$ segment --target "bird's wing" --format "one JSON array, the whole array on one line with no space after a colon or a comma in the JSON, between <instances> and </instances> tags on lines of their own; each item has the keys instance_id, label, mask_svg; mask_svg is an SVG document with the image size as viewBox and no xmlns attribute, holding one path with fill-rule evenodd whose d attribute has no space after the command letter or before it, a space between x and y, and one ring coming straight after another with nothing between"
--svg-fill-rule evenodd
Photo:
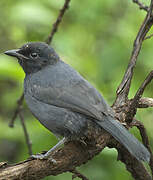
<instances>
[{"instance_id":1,"label":"bird's wing","mask_svg":"<svg viewBox=\"0 0 153 180\"><path fill-rule=\"evenodd\" d=\"M102 117L102 113L108 115L112 115L112 110L97 90L87 81L78 73L74 70L71 69L69 72L67 68L66 72L61 73L56 72L56 78L51 80L53 82L55 79L55 83L47 84L49 85L43 86L45 85L41 86L34 85L32 90L33 92L33 96L38 100L48 104L54 105L60 107L69 109L74 112L78 112L83 114L100 120Z\"/></svg>"}]
</instances>

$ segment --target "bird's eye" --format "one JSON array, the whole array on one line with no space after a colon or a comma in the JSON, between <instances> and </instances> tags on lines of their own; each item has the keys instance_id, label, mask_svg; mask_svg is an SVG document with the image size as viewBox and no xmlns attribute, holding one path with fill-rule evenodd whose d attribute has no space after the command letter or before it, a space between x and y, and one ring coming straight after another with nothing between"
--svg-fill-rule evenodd
<instances>
[{"instance_id":1,"label":"bird's eye","mask_svg":"<svg viewBox=\"0 0 153 180\"><path fill-rule=\"evenodd\" d=\"M39 55L36 53L32 53L29 55L33 58L35 58Z\"/></svg>"}]
</instances>

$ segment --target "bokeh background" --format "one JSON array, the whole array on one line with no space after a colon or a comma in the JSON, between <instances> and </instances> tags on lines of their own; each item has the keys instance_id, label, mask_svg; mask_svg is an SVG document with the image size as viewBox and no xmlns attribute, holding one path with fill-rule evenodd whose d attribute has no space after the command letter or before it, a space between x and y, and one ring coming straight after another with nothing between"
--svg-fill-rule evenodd
<instances>
[{"instance_id":1,"label":"bokeh background","mask_svg":"<svg viewBox=\"0 0 153 180\"><path fill-rule=\"evenodd\" d=\"M132 44L145 15L145 12L138 9L137 5L133 4L131 0L127 1L119 0L85 0L81 1L77 0L72 0L69 10L66 13L57 33L55 34L52 45L60 55L63 60L71 65L76 69L101 92L111 106L116 96L115 91L122 78L128 62L132 48ZM56 18L65 0L54 1L50 0L41 1L43 0L0 0L0 91L0 161L17 162L28 158L28 152L21 124L19 119L15 120L15 128L9 128L8 124L13 115L16 105L16 100L22 95L24 74L16 60L3 54L5 50L17 48L29 41L44 41L47 37L51 30L52 25ZM132 179L122 163L116 161L117 153L114 149L106 149L87 164L77 168L90 179L99 180L117 180L121 179L128 180ZM32 144L33 153L37 153L43 150L47 150L57 142L56 138L37 121L31 114L24 102L24 115L26 124ZM130 98L134 95L139 86L153 66L153 38L144 42L137 64L130 93ZM137 118L142 121L147 129L151 144L153 148L153 129L152 125L153 121L153 113L152 109L140 109L137 114ZM71 179L72 173L66 173L55 177L51 176L44 179L48 180L66 180ZM149 97L153 97L153 83L148 86L145 92L144 96ZM141 140L137 129L133 128L131 131ZM149 5L149 0L145 0L144 3Z\"/></svg>"}]
</instances>

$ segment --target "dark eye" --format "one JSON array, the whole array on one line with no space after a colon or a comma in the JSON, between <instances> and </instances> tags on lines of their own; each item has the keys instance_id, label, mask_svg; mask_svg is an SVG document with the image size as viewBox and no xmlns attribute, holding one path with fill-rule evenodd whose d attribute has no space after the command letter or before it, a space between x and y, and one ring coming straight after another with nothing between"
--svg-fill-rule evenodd
<instances>
[{"instance_id":1,"label":"dark eye","mask_svg":"<svg viewBox=\"0 0 153 180\"><path fill-rule=\"evenodd\" d=\"M47 60L43 60L43 62L45 65L48 61Z\"/></svg>"},{"instance_id":2,"label":"dark eye","mask_svg":"<svg viewBox=\"0 0 153 180\"><path fill-rule=\"evenodd\" d=\"M29 55L33 58L37 58L38 56L38 54L36 53L32 53Z\"/></svg>"}]
</instances>

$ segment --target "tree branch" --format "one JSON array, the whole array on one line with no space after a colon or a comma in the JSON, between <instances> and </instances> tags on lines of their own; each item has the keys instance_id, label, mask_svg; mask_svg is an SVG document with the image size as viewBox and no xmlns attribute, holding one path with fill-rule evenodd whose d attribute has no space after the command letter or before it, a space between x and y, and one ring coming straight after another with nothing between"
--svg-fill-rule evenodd
<instances>
[{"instance_id":1,"label":"tree branch","mask_svg":"<svg viewBox=\"0 0 153 180\"><path fill-rule=\"evenodd\" d=\"M128 170L132 175L132 176L137 178L135 179L144 180L151 180L151 178L149 174L141 162L138 161L132 156L130 154L126 149L115 140L111 137L112 136L103 130L99 131L101 132L96 132L94 128L95 127L91 127L94 129L90 129L88 133L88 138L89 139L85 140L86 146L79 142L68 142L70 143L64 145L64 147L58 150L53 152L52 157L52 158L56 160L56 163L52 162L48 160L28 160L15 165L7 165L0 168L0 180L5 179L9 179L13 180L18 179L26 179L37 180L45 177L51 175L57 175L62 173L71 171L77 167L85 163L99 153L108 145L112 147L116 147L118 149L120 156L120 160L126 164Z\"/></svg>"},{"instance_id":2,"label":"tree branch","mask_svg":"<svg viewBox=\"0 0 153 180\"><path fill-rule=\"evenodd\" d=\"M14 114L9 124L9 127L14 127L14 123L16 118L17 118L19 112L20 112L23 102L24 98L24 94L22 92L22 95L20 97L17 101L17 106L15 110Z\"/></svg>"},{"instance_id":3,"label":"tree branch","mask_svg":"<svg viewBox=\"0 0 153 180\"><path fill-rule=\"evenodd\" d=\"M29 137L28 131L27 131L24 120L24 115L23 117L22 112L20 109L19 114L19 115L23 129L25 137L26 142L28 149L28 154L31 155L32 155L32 143Z\"/></svg>"},{"instance_id":4,"label":"tree branch","mask_svg":"<svg viewBox=\"0 0 153 180\"><path fill-rule=\"evenodd\" d=\"M149 11L149 7L147 6L146 6L138 0L133 0L133 3L136 3L142 11L143 10L144 10L148 12Z\"/></svg>"},{"instance_id":5,"label":"tree branch","mask_svg":"<svg viewBox=\"0 0 153 180\"><path fill-rule=\"evenodd\" d=\"M148 136L145 128L143 124L139 121L135 119L134 120L131 125L134 126L135 126L139 129L142 139L143 143L147 148L149 151L151 156L149 166L150 164L151 173L152 171L152 177L153 175L153 155L150 145Z\"/></svg>"},{"instance_id":6,"label":"tree branch","mask_svg":"<svg viewBox=\"0 0 153 180\"><path fill-rule=\"evenodd\" d=\"M153 78L153 71L151 71L146 78L136 93L136 94L133 99L132 103L135 104L136 104L137 107L139 101L143 94L145 89L150 82L151 84L151 82Z\"/></svg>"},{"instance_id":7,"label":"tree branch","mask_svg":"<svg viewBox=\"0 0 153 180\"><path fill-rule=\"evenodd\" d=\"M139 105L139 101L142 96L144 91L148 84L152 81L153 77L153 71L151 71L142 84L136 93L134 97L130 102L130 104L127 112L126 113L125 121L129 123L132 121L134 116L135 116L137 109Z\"/></svg>"},{"instance_id":8,"label":"tree branch","mask_svg":"<svg viewBox=\"0 0 153 180\"><path fill-rule=\"evenodd\" d=\"M137 58L139 54L143 41L146 35L152 26L153 24L153 18L152 14L153 4L153 0L151 0L150 6L146 16L142 24L134 42L133 47L133 48L130 60L128 66L121 83L118 88L116 94L117 92L117 96L114 105L122 105L127 101L130 87L131 86L131 82L133 75L133 71L136 64Z\"/></svg>"},{"instance_id":9,"label":"tree branch","mask_svg":"<svg viewBox=\"0 0 153 180\"><path fill-rule=\"evenodd\" d=\"M145 40L149 39L153 37L153 34L152 34L150 35L149 35L146 37L145 37L144 41Z\"/></svg>"},{"instance_id":10,"label":"tree branch","mask_svg":"<svg viewBox=\"0 0 153 180\"><path fill-rule=\"evenodd\" d=\"M72 180L76 178L77 177L83 180L90 180L78 171L75 169L73 170L69 171L71 172L75 175L72 176Z\"/></svg>"},{"instance_id":11,"label":"tree branch","mask_svg":"<svg viewBox=\"0 0 153 180\"><path fill-rule=\"evenodd\" d=\"M140 98L138 105L138 108L144 108L153 107L153 98L143 97L144 98Z\"/></svg>"},{"instance_id":12,"label":"tree branch","mask_svg":"<svg viewBox=\"0 0 153 180\"><path fill-rule=\"evenodd\" d=\"M21 121L21 125L22 125L26 141L27 147L28 147L28 151L29 155L32 155L32 144L29 137L24 121L24 118L22 114L22 106L24 98L24 94L23 93L17 102L17 105L14 115L11 120L9 124L9 128L10 126L11 128L15 126L14 125L15 120L19 114L19 116Z\"/></svg>"},{"instance_id":13,"label":"tree branch","mask_svg":"<svg viewBox=\"0 0 153 180\"><path fill-rule=\"evenodd\" d=\"M83 145L82 143L76 142L71 142L67 144L62 148L56 151L52 154L53 159L55 159L57 163L51 162L47 160L31 160L25 161L15 165L7 166L0 168L0 180L5 179L12 179L10 180L19 179L28 179L37 180L45 177L51 175L56 175L60 174L64 172L68 172L76 168L74 167L79 166L84 163L85 163L98 153L104 148L111 137L108 133L104 132L101 134L95 134L95 129L90 133L94 133L90 135L91 139L87 140L87 146Z\"/></svg>"},{"instance_id":14,"label":"tree branch","mask_svg":"<svg viewBox=\"0 0 153 180\"><path fill-rule=\"evenodd\" d=\"M118 159L125 164L127 170L131 173L132 177L136 180L152 180L152 178L150 174L149 174L147 170L142 163L141 164L138 160L131 156L131 154L127 152L121 147L119 148L118 149L119 153L119 157Z\"/></svg>"},{"instance_id":15,"label":"tree branch","mask_svg":"<svg viewBox=\"0 0 153 180\"><path fill-rule=\"evenodd\" d=\"M62 20L63 17L65 13L69 6L70 0L65 0L64 6L63 7L59 12L59 14L55 22L52 26L52 30L46 41L47 44L50 44L52 41L54 34L57 32L58 28L59 25Z\"/></svg>"}]
</instances>

